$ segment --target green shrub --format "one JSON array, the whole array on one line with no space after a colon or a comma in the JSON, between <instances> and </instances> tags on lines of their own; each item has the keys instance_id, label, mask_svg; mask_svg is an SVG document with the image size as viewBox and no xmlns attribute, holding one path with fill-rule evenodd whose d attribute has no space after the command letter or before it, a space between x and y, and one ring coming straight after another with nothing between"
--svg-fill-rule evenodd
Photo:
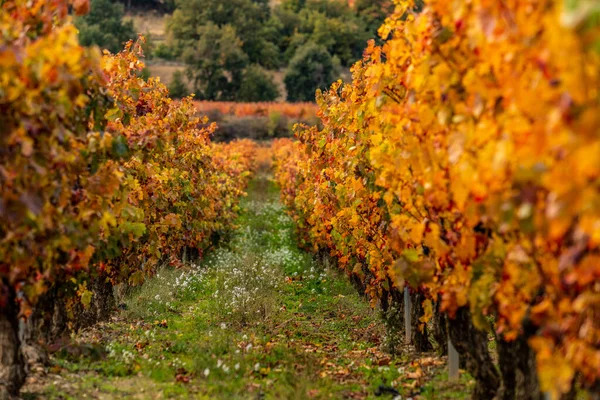
<instances>
[{"instance_id":1,"label":"green shrub","mask_svg":"<svg viewBox=\"0 0 600 400\"><path fill-rule=\"evenodd\" d=\"M153 53L154 57L159 58L170 61L177 59L179 55L176 48L174 46L163 43L159 43L161 44L157 45Z\"/></svg>"},{"instance_id":2,"label":"green shrub","mask_svg":"<svg viewBox=\"0 0 600 400\"><path fill-rule=\"evenodd\" d=\"M186 83L184 75L182 71L175 71L171 82L168 86L169 92L172 98L176 98L179 99L188 96L190 92Z\"/></svg>"},{"instance_id":3,"label":"green shrub","mask_svg":"<svg viewBox=\"0 0 600 400\"><path fill-rule=\"evenodd\" d=\"M228 116L218 123L218 127L213 137L213 141L229 141L240 138L249 138L255 140L267 140L272 138L291 137L293 134L292 128L295 123L304 121L292 120L283 115L277 116L272 114L268 116L258 116L240 117Z\"/></svg>"},{"instance_id":4,"label":"green shrub","mask_svg":"<svg viewBox=\"0 0 600 400\"><path fill-rule=\"evenodd\" d=\"M330 86L334 79L334 66L331 54L324 47L316 45L315 43L310 42L300 47L292 59L284 80L288 96L288 101L296 102L299 101L315 101L315 91L320 88L325 89Z\"/></svg>"},{"instance_id":5,"label":"green shrub","mask_svg":"<svg viewBox=\"0 0 600 400\"><path fill-rule=\"evenodd\" d=\"M277 129L280 125L282 118L282 114L279 112L271 112L268 117L268 132L269 136L275 136Z\"/></svg>"},{"instance_id":6,"label":"green shrub","mask_svg":"<svg viewBox=\"0 0 600 400\"><path fill-rule=\"evenodd\" d=\"M249 102L274 101L279 97L279 93L277 85L270 74L257 65L250 65L244 72L240 89L235 100Z\"/></svg>"},{"instance_id":7,"label":"green shrub","mask_svg":"<svg viewBox=\"0 0 600 400\"><path fill-rule=\"evenodd\" d=\"M89 46L96 45L113 53L117 53L123 49L123 44L129 40L137 38L132 21L123 22L124 10L124 6L120 3L116 3L110 0L91 0L91 6L90 13L84 16L75 18L75 25L79 31L79 38L82 45Z\"/></svg>"},{"instance_id":8,"label":"green shrub","mask_svg":"<svg viewBox=\"0 0 600 400\"><path fill-rule=\"evenodd\" d=\"M248 62L248 57L242 49L242 43L237 36L234 27L227 25L219 27L211 23L196 28L200 33L200 39L191 46L184 49L183 58L188 65L187 74L199 99L206 100L228 101L235 100L239 91Z\"/></svg>"}]
</instances>

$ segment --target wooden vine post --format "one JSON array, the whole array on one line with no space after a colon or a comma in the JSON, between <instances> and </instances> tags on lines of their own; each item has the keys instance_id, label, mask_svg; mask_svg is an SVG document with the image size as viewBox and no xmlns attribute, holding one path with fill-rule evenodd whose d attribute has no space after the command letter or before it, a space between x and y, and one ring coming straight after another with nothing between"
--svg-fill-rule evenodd
<instances>
[{"instance_id":1,"label":"wooden vine post","mask_svg":"<svg viewBox=\"0 0 600 400\"><path fill-rule=\"evenodd\" d=\"M404 311L405 333L405 344L411 344L412 333L411 316L412 307L410 295L408 287L405 287L404 292Z\"/></svg>"},{"instance_id":2,"label":"wooden vine post","mask_svg":"<svg viewBox=\"0 0 600 400\"><path fill-rule=\"evenodd\" d=\"M454 381L458 380L459 376L459 355L457 351L451 341L449 336L448 338L448 377L449 381Z\"/></svg>"}]
</instances>

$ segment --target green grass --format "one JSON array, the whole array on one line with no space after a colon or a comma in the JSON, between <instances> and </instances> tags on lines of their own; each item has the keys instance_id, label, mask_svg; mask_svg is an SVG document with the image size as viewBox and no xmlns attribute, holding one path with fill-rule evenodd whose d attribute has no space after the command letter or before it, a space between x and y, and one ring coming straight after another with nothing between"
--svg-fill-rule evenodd
<instances>
[{"instance_id":1,"label":"green grass","mask_svg":"<svg viewBox=\"0 0 600 400\"><path fill-rule=\"evenodd\" d=\"M70 399L91 398L198 398L237 399L374 398L379 386L394 387L404 396L421 394L421 399L467 398L470 384L468 377L455 384L448 384L444 376L443 362L428 355L417 356L408 352L392 358L382 351L385 334L381 320L343 276L334 271L324 270L310 255L297 248L293 222L279 203L277 190L265 175L259 175L251 184L238 221L239 228L230 241L209 255L199 264L176 270L164 268L155 277L125 298L126 308L108 322L79 333L73 337L73 344L54 355L52 373L46 378L25 388L26 398Z\"/></svg>"}]
</instances>

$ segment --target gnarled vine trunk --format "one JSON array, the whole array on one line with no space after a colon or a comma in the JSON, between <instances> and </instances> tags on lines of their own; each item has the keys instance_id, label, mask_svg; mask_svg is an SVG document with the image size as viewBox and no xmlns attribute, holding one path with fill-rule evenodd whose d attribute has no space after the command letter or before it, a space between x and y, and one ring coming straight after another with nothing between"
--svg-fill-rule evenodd
<instances>
[{"instance_id":1,"label":"gnarled vine trunk","mask_svg":"<svg viewBox=\"0 0 600 400\"><path fill-rule=\"evenodd\" d=\"M439 301L434 304L434 312L432 324L432 331L433 335L436 345L436 350L439 356L444 356L448 354L448 340L447 319L445 314L440 311L440 303Z\"/></svg>"},{"instance_id":2,"label":"gnarled vine trunk","mask_svg":"<svg viewBox=\"0 0 600 400\"><path fill-rule=\"evenodd\" d=\"M529 346L527 342L527 337L522 336L511 342L504 341L501 337L497 337L497 345L499 360L500 371L502 376L502 383L497 395L496 399L501 400L541 400L544 398L540 390L535 361L535 355L533 351Z\"/></svg>"},{"instance_id":3,"label":"gnarled vine trunk","mask_svg":"<svg viewBox=\"0 0 600 400\"><path fill-rule=\"evenodd\" d=\"M63 293L55 287L51 288L41 297L28 320L21 324L20 335L24 358L28 372L42 372L48 360L46 347L65 334L71 328L76 330L90 326L100 321L107 320L115 307L113 288L110 282L102 278L95 278L88 284L88 288L93 294L90 306L86 309L80 304L76 304L72 310L72 320L67 316L67 302Z\"/></svg>"},{"instance_id":4,"label":"gnarled vine trunk","mask_svg":"<svg viewBox=\"0 0 600 400\"><path fill-rule=\"evenodd\" d=\"M403 313L404 307L403 294L396 288L390 285L391 289L382 293L379 304L381 311L382 317L386 330L386 351L392 354L396 354L400 351L403 341L404 330Z\"/></svg>"},{"instance_id":5,"label":"gnarled vine trunk","mask_svg":"<svg viewBox=\"0 0 600 400\"><path fill-rule=\"evenodd\" d=\"M431 351L433 348L429 340L428 335L427 325L420 322L419 320L424 314L424 310L422 304L425 298L423 294L416 292L411 294L411 299L412 305L411 316L412 334L411 340L417 352L422 352Z\"/></svg>"},{"instance_id":6,"label":"gnarled vine trunk","mask_svg":"<svg viewBox=\"0 0 600 400\"><path fill-rule=\"evenodd\" d=\"M16 396L24 381L25 376L24 365L18 333L19 328L18 315L18 308L15 299L15 292L6 285L4 287L8 292L5 297L6 301L3 307L0 308L0 400L10 399L12 396ZM0 285L0 291L4 286Z\"/></svg>"},{"instance_id":7,"label":"gnarled vine trunk","mask_svg":"<svg viewBox=\"0 0 600 400\"><path fill-rule=\"evenodd\" d=\"M88 285L88 289L93 293L92 300L88 308L84 308L79 302L74 310L73 329L78 330L92 325L98 322L106 320L110 317L111 312L116 308L113 286L106 278L100 277L95 277Z\"/></svg>"},{"instance_id":8,"label":"gnarled vine trunk","mask_svg":"<svg viewBox=\"0 0 600 400\"><path fill-rule=\"evenodd\" d=\"M486 333L476 329L472 322L470 313L467 308L463 307L458 310L454 319L449 319L448 324L449 335L452 342L459 354L465 361L466 368L476 381L476 385L471 396L473 400L489 400L494 398L500 386L500 377L495 367L487 346L488 342Z\"/></svg>"}]
</instances>

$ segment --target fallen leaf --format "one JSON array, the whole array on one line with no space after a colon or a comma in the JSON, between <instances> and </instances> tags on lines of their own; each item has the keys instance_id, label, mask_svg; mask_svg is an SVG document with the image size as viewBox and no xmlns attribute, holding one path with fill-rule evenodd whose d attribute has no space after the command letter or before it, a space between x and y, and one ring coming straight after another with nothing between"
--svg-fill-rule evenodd
<instances>
[{"instance_id":1,"label":"fallen leaf","mask_svg":"<svg viewBox=\"0 0 600 400\"><path fill-rule=\"evenodd\" d=\"M421 368L417 368L416 371L407 373L406 376L409 379L418 379L424 376Z\"/></svg>"},{"instance_id":2,"label":"fallen leaf","mask_svg":"<svg viewBox=\"0 0 600 400\"><path fill-rule=\"evenodd\" d=\"M378 360L377 361L377 365L380 366L385 366L389 365L391 361L390 357L384 357Z\"/></svg>"}]
</instances>

